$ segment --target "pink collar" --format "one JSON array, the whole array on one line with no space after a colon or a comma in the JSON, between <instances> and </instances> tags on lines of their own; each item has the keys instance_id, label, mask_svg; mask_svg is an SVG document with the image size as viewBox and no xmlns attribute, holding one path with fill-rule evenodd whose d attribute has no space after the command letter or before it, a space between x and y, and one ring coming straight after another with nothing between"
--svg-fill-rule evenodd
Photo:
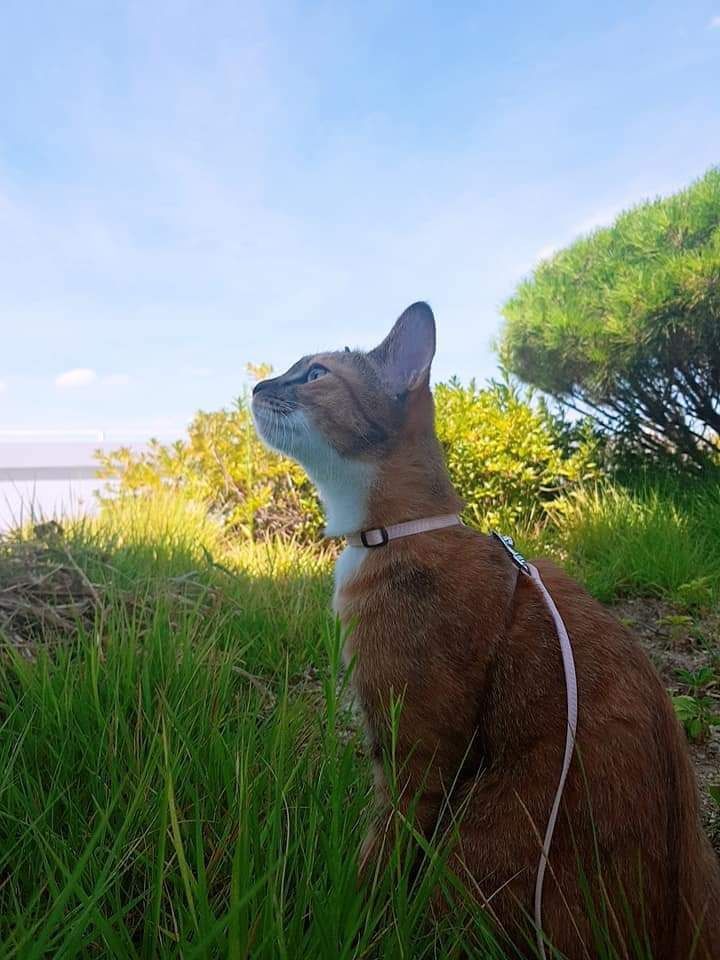
<instances>
[{"instance_id":1,"label":"pink collar","mask_svg":"<svg viewBox=\"0 0 720 960\"><path fill-rule=\"evenodd\" d=\"M449 514L400 523L388 526L363 530L347 537L348 544L357 547L373 548L383 546L392 540L420 533L457 525L464 525L458 514Z\"/></svg>"}]
</instances>

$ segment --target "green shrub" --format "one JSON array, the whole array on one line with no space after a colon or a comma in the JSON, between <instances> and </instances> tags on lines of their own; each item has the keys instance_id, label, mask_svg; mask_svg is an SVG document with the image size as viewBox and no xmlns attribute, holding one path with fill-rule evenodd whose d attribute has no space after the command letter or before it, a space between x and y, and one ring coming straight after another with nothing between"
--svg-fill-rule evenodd
<instances>
[{"instance_id":1,"label":"green shrub","mask_svg":"<svg viewBox=\"0 0 720 960\"><path fill-rule=\"evenodd\" d=\"M715 712L714 699L707 697L698 697L687 695L677 695L672 698L674 708L678 717L682 724L689 739L694 742L701 742L708 739L714 727L720 725L720 715Z\"/></svg>"},{"instance_id":2,"label":"green shrub","mask_svg":"<svg viewBox=\"0 0 720 960\"><path fill-rule=\"evenodd\" d=\"M437 432L445 451L451 479L466 503L467 520L484 529L495 527L514 528L546 519L546 507L558 495L581 482L598 476L592 439L579 433L574 442L563 424L557 421L543 405L533 405L529 396L524 396L509 382L491 382L486 388L478 388L474 382L465 387L453 380L438 386L435 391Z\"/></svg>"},{"instance_id":3,"label":"green shrub","mask_svg":"<svg viewBox=\"0 0 720 960\"><path fill-rule=\"evenodd\" d=\"M545 518L547 504L577 483L597 476L593 442L587 437L574 438L542 405L535 406L509 383L492 383L484 388L452 381L436 387L437 427L454 484L467 503L467 520L486 529L493 526L513 527ZM141 455L124 448L100 457L103 478L121 495L155 495L166 489L200 505L220 519L226 530L249 538L275 534L307 541L317 538L323 522L321 507L306 474L298 465L267 450L256 435L246 398L241 398L231 410L198 413L190 426L187 439L165 446L155 441Z\"/></svg>"},{"instance_id":4,"label":"green shrub","mask_svg":"<svg viewBox=\"0 0 720 960\"><path fill-rule=\"evenodd\" d=\"M306 540L316 536L322 526L322 514L316 494L305 473L298 465L267 450L257 437L247 403L243 397L232 409L208 413L200 411L189 426L187 439L166 446L152 440L146 451L138 454L125 447L106 455L99 454L102 478L108 482L108 501L111 493L145 495L168 489L194 502L203 504L220 519L228 531L251 538L258 534L294 535Z\"/></svg>"}]
</instances>

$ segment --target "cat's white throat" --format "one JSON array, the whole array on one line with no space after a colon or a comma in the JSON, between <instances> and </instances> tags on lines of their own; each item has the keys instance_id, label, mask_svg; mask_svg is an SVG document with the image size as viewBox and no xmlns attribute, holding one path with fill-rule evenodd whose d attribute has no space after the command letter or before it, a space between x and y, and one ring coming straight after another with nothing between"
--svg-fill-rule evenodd
<instances>
[{"instance_id":1,"label":"cat's white throat","mask_svg":"<svg viewBox=\"0 0 720 960\"><path fill-rule=\"evenodd\" d=\"M345 588L359 573L363 563L367 557L368 551L361 547L356 547L347 545L335 561L333 608L336 614L341 614L341 593Z\"/></svg>"},{"instance_id":2,"label":"cat's white throat","mask_svg":"<svg viewBox=\"0 0 720 960\"><path fill-rule=\"evenodd\" d=\"M259 432L267 444L281 453L292 457L304 467L316 488L325 509L327 521L325 535L331 537L345 536L363 528L366 520L369 495L376 475L376 467L367 463L342 457L313 425L301 409L280 417L265 413L253 406L253 415Z\"/></svg>"}]
</instances>

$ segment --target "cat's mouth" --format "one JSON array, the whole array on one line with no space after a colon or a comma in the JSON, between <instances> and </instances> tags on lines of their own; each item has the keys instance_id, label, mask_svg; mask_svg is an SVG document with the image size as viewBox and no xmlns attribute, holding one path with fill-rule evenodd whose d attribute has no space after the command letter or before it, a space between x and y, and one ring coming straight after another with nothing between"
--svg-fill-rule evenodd
<instances>
[{"instance_id":1,"label":"cat's mouth","mask_svg":"<svg viewBox=\"0 0 720 960\"><path fill-rule=\"evenodd\" d=\"M252 403L253 413L262 412L276 413L282 415L286 415L297 409L297 403L288 401L278 398L259 395L253 398Z\"/></svg>"},{"instance_id":2,"label":"cat's mouth","mask_svg":"<svg viewBox=\"0 0 720 960\"><path fill-rule=\"evenodd\" d=\"M252 416L257 430L262 439L271 447L285 453L290 452L294 433L294 427L292 414L298 409L298 405L278 398L259 395L253 398L251 405Z\"/></svg>"}]
</instances>

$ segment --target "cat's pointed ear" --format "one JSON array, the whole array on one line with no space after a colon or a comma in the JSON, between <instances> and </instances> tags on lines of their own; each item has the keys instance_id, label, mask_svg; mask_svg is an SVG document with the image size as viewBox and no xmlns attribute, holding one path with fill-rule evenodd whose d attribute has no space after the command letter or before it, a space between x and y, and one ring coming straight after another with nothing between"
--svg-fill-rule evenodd
<instances>
[{"instance_id":1,"label":"cat's pointed ear","mask_svg":"<svg viewBox=\"0 0 720 960\"><path fill-rule=\"evenodd\" d=\"M430 366L435 352L436 337L434 316L428 304L424 302L416 302L407 308L399 318L386 338L368 354L380 370L381 375L392 393L400 395L428 382Z\"/></svg>"}]
</instances>

